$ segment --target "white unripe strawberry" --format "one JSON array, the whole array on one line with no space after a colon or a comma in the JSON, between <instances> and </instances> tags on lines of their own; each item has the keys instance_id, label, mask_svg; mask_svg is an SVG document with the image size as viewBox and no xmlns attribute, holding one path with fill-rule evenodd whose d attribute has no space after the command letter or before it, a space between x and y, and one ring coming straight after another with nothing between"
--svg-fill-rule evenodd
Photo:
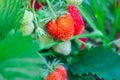
<instances>
[{"instance_id":1,"label":"white unripe strawberry","mask_svg":"<svg viewBox=\"0 0 120 80\"><path fill-rule=\"evenodd\" d=\"M22 24L28 24L32 22L34 18L33 13L29 11L26 10L24 14L24 15L23 19Z\"/></svg>"},{"instance_id":2,"label":"white unripe strawberry","mask_svg":"<svg viewBox=\"0 0 120 80\"><path fill-rule=\"evenodd\" d=\"M61 43L54 46L52 48L56 53L64 55L69 55L71 52L71 42L69 41L64 41L66 42L61 42Z\"/></svg>"},{"instance_id":3,"label":"white unripe strawberry","mask_svg":"<svg viewBox=\"0 0 120 80\"><path fill-rule=\"evenodd\" d=\"M22 30L23 35L28 35L32 34L32 33L34 29L34 24L32 22L28 24L22 24L20 28L21 32Z\"/></svg>"},{"instance_id":4,"label":"white unripe strawberry","mask_svg":"<svg viewBox=\"0 0 120 80\"><path fill-rule=\"evenodd\" d=\"M32 34L32 33L34 29L34 25L32 21L33 21L34 17L33 18L33 13L27 10L26 10L24 14L22 23L20 27L21 32L22 30L23 35L28 35Z\"/></svg>"}]
</instances>

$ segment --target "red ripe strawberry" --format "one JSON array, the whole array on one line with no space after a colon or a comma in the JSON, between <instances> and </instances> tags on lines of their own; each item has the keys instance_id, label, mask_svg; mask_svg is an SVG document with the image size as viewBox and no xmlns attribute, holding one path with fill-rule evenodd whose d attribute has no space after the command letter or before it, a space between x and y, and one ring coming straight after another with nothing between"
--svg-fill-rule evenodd
<instances>
[{"instance_id":1,"label":"red ripe strawberry","mask_svg":"<svg viewBox=\"0 0 120 80\"><path fill-rule=\"evenodd\" d=\"M59 64L57 68L52 72L49 73L45 79L46 80L67 80L67 74L65 68L61 65Z\"/></svg>"},{"instance_id":2,"label":"red ripe strawberry","mask_svg":"<svg viewBox=\"0 0 120 80\"><path fill-rule=\"evenodd\" d=\"M78 39L84 42L88 41L87 40L87 38L80 38ZM81 50L83 50L85 48L85 44L82 43L80 49Z\"/></svg>"},{"instance_id":3,"label":"red ripe strawberry","mask_svg":"<svg viewBox=\"0 0 120 80\"><path fill-rule=\"evenodd\" d=\"M36 0L34 7L36 12L39 8L40 10L40 8L43 4L44 3L39 4ZM31 6L32 8L33 1L35 0L31 0Z\"/></svg>"},{"instance_id":4,"label":"red ripe strawberry","mask_svg":"<svg viewBox=\"0 0 120 80\"><path fill-rule=\"evenodd\" d=\"M120 6L119 5L119 0L116 0L116 7Z\"/></svg>"},{"instance_id":5,"label":"red ripe strawberry","mask_svg":"<svg viewBox=\"0 0 120 80\"><path fill-rule=\"evenodd\" d=\"M69 5L67 9L68 11L71 15L74 21L74 35L78 35L83 32L84 28L84 23L82 18L77 8L73 5Z\"/></svg>"},{"instance_id":6,"label":"red ripe strawberry","mask_svg":"<svg viewBox=\"0 0 120 80\"><path fill-rule=\"evenodd\" d=\"M87 38L79 38L78 41L80 41L81 44L80 49L81 50L83 50L85 48L85 44L81 43L83 42L86 43L87 42ZM84 32L80 33L83 34L84 34Z\"/></svg>"},{"instance_id":7,"label":"red ripe strawberry","mask_svg":"<svg viewBox=\"0 0 120 80\"><path fill-rule=\"evenodd\" d=\"M59 17L54 21L50 20L46 25L46 28L48 32L53 38L64 41L67 40L68 40L73 36L74 28L74 23L72 18L70 14L63 14L63 15Z\"/></svg>"}]
</instances>

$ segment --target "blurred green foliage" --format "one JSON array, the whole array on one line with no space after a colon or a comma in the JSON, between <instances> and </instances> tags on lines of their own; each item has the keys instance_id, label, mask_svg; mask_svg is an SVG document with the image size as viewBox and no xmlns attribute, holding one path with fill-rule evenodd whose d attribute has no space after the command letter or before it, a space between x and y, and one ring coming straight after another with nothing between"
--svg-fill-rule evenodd
<instances>
[{"instance_id":1,"label":"blurred green foliage","mask_svg":"<svg viewBox=\"0 0 120 80\"><path fill-rule=\"evenodd\" d=\"M24 12L24 10L22 8L22 0L1 0L0 3L1 3L0 8L0 39L2 39L6 36L6 32L7 34L11 29L15 29L15 30L19 28L21 23Z\"/></svg>"}]
</instances>

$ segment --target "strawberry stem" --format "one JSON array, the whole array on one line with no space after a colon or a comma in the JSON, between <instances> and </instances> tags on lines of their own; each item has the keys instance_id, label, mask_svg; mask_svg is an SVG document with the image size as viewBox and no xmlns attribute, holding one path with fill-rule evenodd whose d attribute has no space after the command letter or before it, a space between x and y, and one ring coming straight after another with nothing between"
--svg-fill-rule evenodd
<instances>
[{"instance_id":1,"label":"strawberry stem","mask_svg":"<svg viewBox=\"0 0 120 80\"><path fill-rule=\"evenodd\" d=\"M103 38L103 36L100 31L95 31L90 34L89 33L87 34L80 34L82 35L73 36L71 40L80 38L84 38L85 36L85 38L94 37L99 37ZM51 47L57 44L61 43L61 41L57 41L52 43L51 43L47 45L46 45L39 50L41 50L45 48Z\"/></svg>"},{"instance_id":2,"label":"strawberry stem","mask_svg":"<svg viewBox=\"0 0 120 80\"><path fill-rule=\"evenodd\" d=\"M108 46L115 43L116 42L120 41L120 39L115 39L117 40L114 40L108 43Z\"/></svg>"},{"instance_id":3,"label":"strawberry stem","mask_svg":"<svg viewBox=\"0 0 120 80\"><path fill-rule=\"evenodd\" d=\"M87 34L83 34L75 36L72 37L72 39L84 38L85 36L86 38L93 37L103 37L103 33L102 35L100 31L95 31L90 34L89 33Z\"/></svg>"},{"instance_id":4,"label":"strawberry stem","mask_svg":"<svg viewBox=\"0 0 120 80\"><path fill-rule=\"evenodd\" d=\"M38 22L36 16L34 8L36 0L34 0L32 5L34 18L35 20L36 27L40 29L40 31L44 31L40 28L39 27ZM52 69L48 64L44 58L39 52L38 54L44 62L47 67L52 71Z\"/></svg>"},{"instance_id":5,"label":"strawberry stem","mask_svg":"<svg viewBox=\"0 0 120 80\"><path fill-rule=\"evenodd\" d=\"M85 42L79 39L79 41L87 47L90 48L92 47L92 44L88 43Z\"/></svg>"},{"instance_id":6,"label":"strawberry stem","mask_svg":"<svg viewBox=\"0 0 120 80\"><path fill-rule=\"evenodd\" d=\"M60 6L62 6L62 2L63 1L59 0Z\"/></svg>"},{"instance_id":7,"label":"strawberry stem","mask_svg":"<svg viewBox=\"0 0 120 80\"><path fill-rule=\"evenodd\" d=\"M33 7L33 13L36 25L36 27L39 27L38 22L36 17L34 8L36 0L33 0L32 9Z\"/></svg>"},{"instance_id":8,"label":"strawberry stem","mask_svg":"<svg viewBox=\"0 0 120 80\"><path fill-rule=\"evenodd\" d=\"M37 17L36 19L36 14L34 9L36 8L34 8L36 0L33 0L32 9L33 14L35 23L37 30L36 28L36 32L39 38L39 34L40 35L44 34L44 30L39 27Z\"/></svg>"},{"instance_id":9,"label":"strawberry stem","mask_svg":"<svg viewBox=\"0 0 120 80\"><path fill-rule=\"evenodd\" d=\"M41 58L50 71L54 71L53 70L51 67L46 61L43 56L39 53L38 54Z\"/></svg>"},{"instance_id":10,"label":"strawberry stem","mask_svg":"<svg viewBox=\"0 0 120 80\"><path fill-rule=\"evenodd\" d=\"M54 10L53 9L51 4L49 0L46 0L49 8L55 18L57 16Z\"/></svg>"}]
</instances>

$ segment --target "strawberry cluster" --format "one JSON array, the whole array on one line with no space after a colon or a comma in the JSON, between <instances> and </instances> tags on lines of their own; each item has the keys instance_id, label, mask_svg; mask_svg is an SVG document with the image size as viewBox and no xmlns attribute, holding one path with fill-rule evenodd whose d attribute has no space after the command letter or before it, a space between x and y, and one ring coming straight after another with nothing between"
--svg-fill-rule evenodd
<instances>
[{"instance_id":1,"label":"strawberry cluster","mask_svg":"<svg viewBox=\"0 0 120 80\"><path fill-rule=\"evenodd\" d=\"M64 14L61 16L56 18L56 20L52 20L48 21L48 23L46 25L46 29L49 34L54 38L58 40L65 41L57 45L53 46L53 50L58 53L60 54L67 55L71 52L71 42L68 41L74 36L79 35L82 33L83 33L84 27L84 22L77 8L73 5L69 5L66 10L69 12L65 14ZM83 40L81 41L86 42L86 38L83 38L78 40ZM83 49L85 45L83 44L81 44L81 48L79 49Z\"/></svg>"},{"instance_id":2,"label":"strawberry cluster","mask_svg":"<svg viewBox=\"0 0 120 80\"><path fill-rule=\"evenodd\" d=\"M64 55L69 55L71 52L71 45L72 47L71 40L73 36L76 36L82 34L83 34L84 28L84 22L78 10L75 6L70 4L70 6L69 4L65 10L68 12L66 13L61 14L63 15L57 16L53 21L52 19L46 22L44 30L46 31L45 34L47 35L44 35L40 36L39 40L41 44L42 46L43 44L43 46L48 44L54 41L55 40L57 40L62 41L62 42L56 45L52 46L52 48L51 48L54 52ZM32 33L34 29L34 22L33 24L34 17L32 13L26 10L22 24L21 28L20 28L23 33L29 35L27 34L32 34ZM65 68L61 65L57 65L57 67L55 69L48 73L48 74L45 78L44 76L44 80L67 80L67 76L66 73L67 75ZM35 11L39 9L40 9L41 6L36 2L35 1L35 5L34 7ZM86 42L86 38L79 38L81 39L77 39L84 42ZM83 49L85 45L83 44L82 44L80 49ZM33 0L31 0L31 5L32 7ZM66 1L70 2L68 0ZM76 4L75 2L74 4Z\"/></svg>"}]
</instances>

